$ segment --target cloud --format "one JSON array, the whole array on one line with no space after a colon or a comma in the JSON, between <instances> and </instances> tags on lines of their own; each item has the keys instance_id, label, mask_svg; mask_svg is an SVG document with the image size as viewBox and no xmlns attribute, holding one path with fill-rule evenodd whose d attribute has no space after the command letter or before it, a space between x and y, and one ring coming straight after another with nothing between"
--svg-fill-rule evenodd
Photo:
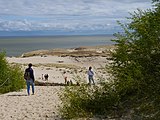
<instances>
[{"instance_id":1,"label":"cloud","mask_svg":"<svg viewBox=\"0 0 160 120\"><path fill-rule=\"evenodd\" d=\"M115 20L120 20L125 21L125 17L129 16L128 12L132 12L139 8L143 10L149 8L151 8L151 2L148 2L148 0L120 0L122 1L116 0L61 0L13 0L15 1L7 0L0 0L0 31L16 31L20 30L24 31L45 30L57 30L68 31L85 30L89 30L93 31L100 30L114 29L117 25Z\"/></svg>"},{"instance_id":2,"label":"cloud","mask_svg":"<svg viewBox=\"0 0 160 120\"><path fill-rule=\"evenodd\" d=\"M0 6L1 10L0 13L3 14L23 15L47 15L91 15L105 15L111 13L115 11L122 10L127 10L139 7L143 9L149 7L150 3L148 0L139 0L139 3L138 0L120 0L122 1L116 0L76 0L78 1L72 0L33 0L16 0L12 1L8 0L0 0Z\"/></svg>"}]
</instances>

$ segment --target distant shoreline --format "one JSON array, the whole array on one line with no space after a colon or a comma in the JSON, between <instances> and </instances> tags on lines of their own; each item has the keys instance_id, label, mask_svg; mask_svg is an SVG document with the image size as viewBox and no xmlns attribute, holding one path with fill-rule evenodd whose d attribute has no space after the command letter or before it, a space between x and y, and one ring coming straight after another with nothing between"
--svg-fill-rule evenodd
<instances>
[{"instance_id":1,"label":"distant shoreline","mask_svg":"<svg viewBox=\"0 0 160 120\"><path fill-rule=\"evenodd\" d=\"M98 35L90 36L87 35L83 36L46 36L40 37L42 36L28 37L14 37L0 38L0 51L4 51L6 52L6 56L10 57L15 56L20 56L24 53L25 53L38 50L44 50L57 49L61 49L65 48L65 49L81 47L82 46L93 46L108 45L112 45L115 43L110 40L114 39L113 36L106 36Z\"/></svg>"}]
</instances>

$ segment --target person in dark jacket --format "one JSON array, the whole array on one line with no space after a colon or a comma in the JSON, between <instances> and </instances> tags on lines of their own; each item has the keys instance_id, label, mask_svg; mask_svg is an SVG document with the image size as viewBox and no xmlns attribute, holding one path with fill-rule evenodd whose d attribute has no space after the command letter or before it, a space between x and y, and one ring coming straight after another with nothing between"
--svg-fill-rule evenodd
<instances>
[{"instance_id":1,"label":"person in dark jacket","mask_svg":"<svg viewBox=\"0 0 160 120\"><path fill-rule=\"evenodd\" d=\"M25 77L27 88L27 92L29 96L30 94L30 84L32 87L32 95L34 95L34 83L35 79L34 76L34 72L32 68L32 64L30 63L29 62L28 67L29 68L25 69Z\"/></svg>"}]
</instances>

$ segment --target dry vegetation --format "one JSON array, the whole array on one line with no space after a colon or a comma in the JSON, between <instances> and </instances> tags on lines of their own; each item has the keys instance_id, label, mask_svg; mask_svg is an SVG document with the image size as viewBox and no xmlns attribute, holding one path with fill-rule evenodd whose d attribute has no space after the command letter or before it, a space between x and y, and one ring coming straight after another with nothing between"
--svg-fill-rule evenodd
<instances>
[{"instance_id":1,"label":"dry vegetation","mask_svg":"<svg viewBox=\"0 0 160 120\"><path fill-rule=\"evenodd\" d=\"M111 51L116 47L112 45L103 45L105 46L101 46L87 47L82 47L67 49L59 49L45 50L41 50L33 51L26 53L25 53L20 57L26 57L37 56L41 56L45 57L46 55L59 56L63 57L67 56L76 57L84 57L99 56L107 57L110 53L110 51Z\"/></svg>"}]
</instances>

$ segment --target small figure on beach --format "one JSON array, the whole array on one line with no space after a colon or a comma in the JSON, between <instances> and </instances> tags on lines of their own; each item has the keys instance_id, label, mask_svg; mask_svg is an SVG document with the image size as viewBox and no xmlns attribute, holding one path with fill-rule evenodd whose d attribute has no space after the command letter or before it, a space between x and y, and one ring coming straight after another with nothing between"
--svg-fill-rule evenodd
<instances>
[{"instance_id":1,"label":"small figure on beach","mask_svg":"<svg viewBox=\"0 0 160 120\"><path fill-rule=\"evenodd\" d=\"M94 76L94 72L92 71L92 67L89 67L88 74L89 84L90 86L92 81L93 83L94 85L95 83L93 77Z\"/></svg>"},{"instance_id":2,"label":"small figure on beach","mask_svg":"<svg viewBox=\"0 0 160 120\"><path fill-rule=\"evenodd\" d=\"M70 81L70 85L73 85L73 83L71 79Z\"/></svg>"},{"instance_id":3,"label":"small figure on beach","mask_svg":"<svg viewBox=\"0 0 160 120\"><path fill-rule=\"evenodd\" d=\"M43 80L43 73L41 79Z\"/></svg>"},{"instance_id":4,"label":"small figure on beach","mask_svg":"<svg viewBox=\"0 0 160 120\"><path fill-rule=\"evenodd\" d=\"M34 83L35 79L34 76L34 72L32 68L32 64L30 63L29 62L28 67L29 68L25 69L24 78L26 80L27 90L28 95L30 95L30 84L32 87L32 93L34 96Z\"/></svg>"},{"instance_id":5,"label":"small figure on beach","mask_svg":"<svg viewBox=\"0 0 160 120\"><path fill-rule=\"evenodd\" d=\"M67 75L65 71L63 73L63 77L65 81L65 84L67 84Z\"/></svg>"},{"instance_id":6,"label":"small figure on beach","mask_svg":"<svg viewBox=\"0 0 160 120\"><path fill-rule=\"evenodd\" d=\"M44 75L45 81L49 81L48 80L49 75L47 74Z\"/></svg>"},{"instance_id":7,"label":"small figure on beach","mask_svg":"<svg viewBox=\"0 0 160 120\"><path fill-rule=\"evenodd\" d=\"M72 86L73 84L72 80L68 81L67 80L67 85Z\"/></svg>"}]
</instances>

